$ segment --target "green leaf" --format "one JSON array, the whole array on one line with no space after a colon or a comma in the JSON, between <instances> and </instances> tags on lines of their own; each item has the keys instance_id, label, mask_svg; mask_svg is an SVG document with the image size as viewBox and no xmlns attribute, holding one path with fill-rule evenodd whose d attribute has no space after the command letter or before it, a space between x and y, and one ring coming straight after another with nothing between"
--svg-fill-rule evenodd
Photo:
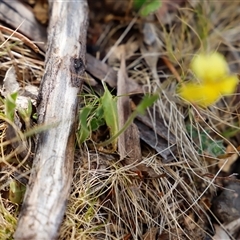
<instances>
[{"instance_id":1,"label":"green leaf","mask_svg":"<svg viewBox=\"0 0 240 240\"><path fill-rule=\"evenodd\" d=\"M100 119L94 118L90 120L90 127L91 131L95 131L105 124L105 120L104 119Z\"/></svg>"},{"instance_id":2,"label":"green leaf","mask_svg":"<svg viewBox=\"0 0 240 240\"><path fill-rule=\"evenodd\" d=\"M134 0L133 4L136 9L141 9L140 11L140 15L144 17L145 17L159 9L161 6L161 0Z\"/></svg>"},{"instance_id":3,"label":"green leaf","mask_svg":"<svg viewBox=\"0 0 240 240\"><path fill-rule=\"evenodd\" d=\"M209 144L207 151L212 155L216 157L217 157L225 153L224 149L225 149L224 145L223 144L223 140L220 140L216 141L212 141L211 144Z\"/></svg>"},{"instance_id":4,"label":"green leaf","mask_svg":"<svg viewBox=\"0 0 240 240\"><path fill-rule=\"evenodd\" d=\"M140 103L137 107L136 109L137 113L144 115L142 114L144 114L146 109L151 106L152 106L155 101L157 101L157 100L159 96L158 94L154 94L152 95L148 94L146 95L145 95Z\"/></svg>"},{"instance_id":5,"label":"green leaf","mask_svg":"<svg viewBox=\"0 0 240 240\"><path fill-rule=\"evenodd\" d=\"M89 136L90 134L90 131L88 127L87 122L88 117L92 110L92 107L87 106L85 107L81 110L79 118L80 122L80 129L78 133L78 139L81 145Z\"/></svg>"},{"instance_id":6,"label":"green leaf","mask_svg":"<svg viewBox=\"0 0 240 240\"><path fill-rule=\"evenodd\" d=\"M32 116L33 119L36 120L38 119L38 114L36 113L35 112Z\"/></svg>"},{"instance_id":7,"label":"green leaf","mask_svg":"<svg viewBox=\"0 0 240 240\"><path fill-rule=\"evenodd\" d=\"M28 129L29 126L30 128L30 121L32 113L32 104L31 100L28 100L28 108L26 109L18 109L18 113L19 113L21 117L24 121Z\"/></svg>"},{"instance_id":8,"label":"green leaf","mask_svg":"<svg viewBox=\"0 0 240 240\"><path fill-rule=\"evenodd\" d=\"M103 107L100 105L99 105L95 112L89 121L89 124L91 131L96 131L99 127L104 125L105 124L104 115Z\"/></svg>"},{"instance_id":9,"label":"green leaf","mask_svg":"<svg viewBox=\"0 0 240 240\"><path fill-rule=\"evenodd\" d=\"M207 132L202 131L200 132L193 126L189 124L186 127L186 129L189 134L191 139L198 145L199 145L199 151L197 151L201 154L203 154L203 152L206 152L212 156L217 157L225 153L225 148L223 144L223 140L215 140L210 137Z\"/></svg>"},{"instance_id":10,"label":"green leaf","mask_svg":"<svg viewBox=\"0 0 240 240\"><path fill-rule=\"evenodd\" d=\"M160 0L152 0L143 7L140 12L141 16L145 16L143 17L147 16L152 13L159 9L161 7L161 3Z\"/></svg>"},{"instance_id":11,"label":"green leaf","mask_svg":"<svg viewBox=\"0 0 240 240\"><path fill-rule=\"evenodd\" d=\"M238 123L234 123L234 126L236 127L230 127L226 129L226 130L222 132L222 136L229 139L230 138L236 136L240 131L239 126L238 128Z\"/></svg>"},{"instance_id":12,"label":"green leaf","mask_svg":"<svg viewBox=\"0 0 240 240\"><path fill-rule=\"evenodd\" d=\"M110 138L118 133L118 123L117 104L117 98L114 98L108 89L105 83L103 81L104 92L103 96L100 98L100 102L103 108L104 116L104 118L108 127L109 127L110 133ZM114 148L118 147L117 146L117 139L114 139L112 143Z\"/></svg>"},{"instance_id":13,"label":"green leaf","mask_svg":"<svg viewBox=\"0 0 240 240\"><path fill-rule=\"evenodd\" d=\"M14 117L16 106L16 101L18 94L18 92L16 92L11 94L10 94L6 97L5 102L5 112L6 116L10 121L14 121Z\"/></svg>"},{"instance_id":14,"label":"green leaf","mask_svg":"<svg viewBox=\"0 0 240 240\"><path fill-rule=\"evenodd\" d=\"M154 102L158 99L159 95L160 94L148 95L150 94L146 95L137 107L136 109L129 117L122 128L118 131L117 131L115 135L111 136L111 138L100 144L98 145L101 146L105 146L112 142L114 140L117 142L118 135L119 137L131 124L135 118L139 113L142 114L144 114L145 110L149 107L153 105Z\"/></svg>"},{"instance_id":15,"label":"green leaf","mask_svg":"<svg viewBox=\"0 0 240 240\"><path fill-rule=\"evenodd\" d=\"M20 204L22 202L26 189L26 187L22 184L19 182L15 180L11 180L10 184L9 195L9 200L14 203Z\"/></svg>"},{"instance_id":16,"label":"green leaf","mask_svg":"<svg viewBox=\"0 0 240 240\"><path fill-rule=\"evenodd\" d=\"M133 3L134 8L138 10L145 4L147 0L134 0Z\"/></svg>"}]
</instances>

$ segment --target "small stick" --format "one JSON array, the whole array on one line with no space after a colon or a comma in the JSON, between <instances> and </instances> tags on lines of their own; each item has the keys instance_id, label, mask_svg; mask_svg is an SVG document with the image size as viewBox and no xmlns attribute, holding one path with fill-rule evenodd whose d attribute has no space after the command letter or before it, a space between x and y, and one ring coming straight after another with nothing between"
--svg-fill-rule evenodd
<instances>
[{"instance_id":1,"label":"small stick","mask_svg":"<svg viewBox=\"0 0 240 240\"><path fill-rule=\"evenodd\" d=\"M175 68L171 63L166 57L162 57L162 59L166 65L176 78L177 79L180 84L182 81L180 76Z\"/></svg>"},{"instance_id":2,"label":"small stick","mask_svg":"<svg viewBox=\"0 0 240 240\"><path fill-rule=\"evenodd\" d=\"M0 31L1 31L11 34L7 40L6 38L6 41L0 46L1 48L4 43L5 45L5 42L9 40L12 36L19 38L23 43L32 49L37 53L39 53L40 52L38 47L29 39L20 33L15 30L13 30L9 28L5 27L1 25L0 26Z\"/></svg>"}]
</instances>

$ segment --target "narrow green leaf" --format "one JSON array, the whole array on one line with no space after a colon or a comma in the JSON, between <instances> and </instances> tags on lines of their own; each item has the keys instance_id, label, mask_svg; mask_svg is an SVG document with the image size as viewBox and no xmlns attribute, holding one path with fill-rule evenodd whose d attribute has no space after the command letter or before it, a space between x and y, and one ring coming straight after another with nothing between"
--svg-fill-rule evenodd
<instances>
[{"instance_id":1,"label":"narrow green leaf","mask_svg":"<svg viewBox=\"0 0 240 240\"><path fill-rule=\"evenodd\" d=\"M33 119L36 120L38 119L38 117L37 113L34 113L32 116Z\"/></svg>"},{"instance_id":2,"label":"narrow green leaf","mask_svg":"<svg viewBox=\"0 0 240 240\"><path fill-rule=\"evenodd\" d=\"M21 117L24 121L28 129L29 126L30 128L30 121L32 113L32 104L31 100L28 100L28 107L27 109L19 108L18 109L18 113L19 113Z\"/></svg>"},{"instance_id":3,"label":"narrow green leaf","mask_svg":"<svg viewBox=\"0 0 240 240\"><path fill-rule=\"evenodd\" d=\"M117 98L114 98L108 89L105 83L103 81L104 93L100 100L101 104L103 108L104 114L104 118L108 127L109 127L110 133L110 137L111 137L117 134L118 130L118 123L117 104ZM114 139L113 144L114 147L118 146L117 145L117 139Z\"/></svg>"},{"instance_id":4,"label":"narrow green leaf","mask_svg":"<svg viewBox=\"0 0 240 240\"><path fill-rule=\"evenodd\" d=\"M99 129L99 127L103 126L105 123L104 119L101 119L93 118L89 121L91 122L89 123L91 131L97 131L95 130Z\"/></svg>"},{"instance_id":5,"label":"narrow green leaf","mask_svg":"<svg viewBox=\"0 0 240 240\"><path fill-rule=\"evenodd\" d=\"M22 202L26 189L26 187L24 185L17 181L13 179L13 181L12 179L10 183L9 196L9 200L14 203L20 204Z\"/></svg>"},{"instance_id":6,"label":"narrow green leaf","mask_svg":"<svg viewBox=\"0 0 240 240\"><path fill-rule=\"evenodd\" d=\"M153 105L153 103L157 100L159 96L158 94L153 94L155 95L146 95L137 107L136 109L129 117L122 128L118 131L117 131L115 135L111 136L111 138L100 144L98 145L101 146L105 146L109 144L115 140L117 142L118 135L119 137L130 125L138 114L144 114L145 110L149 107Z\"/></svg>"},{"instance_id":7,"label":"narrow green leaf","mask_svg":"<svg viewBox=\"0 0 240 240\"><path fill-rule=\"evenodd\" d=\"M138 10L141 9L140 11L140 15L144 17L145 17L159 9L161 6L161 0L134 0L133 4L134 8Z\"/></svg>"},{"instance_id":8,"label":"narrow green leaf","mask_svg":"<svg viewBox=\"0 0 240 240\"><path fill-rule=\"evenodd\" d=\"M104 119L104 114L103 107L100 105L99 105L91 119L89 120L89 124L91 131L95 131L96 130L101 126L102 126L106 123Z\"/></svg>"},{"instance_id":9,"label":"narrow green leaf","mask_svg":"<svg viewBox=\"0 0 240 240\"><path fill-rule=\"evenodd\" d=\"M30 118L32 114L32 104L31 100L28 100L28 104L27 113L28 118Z\"/></svg>"},{"instance_id":10,"label":"narrow green leaf","mask_svg":"<svg viewBox=\"0 0 240 240\"><path fill-rule=\"evenodd\" d=\"M151 106L152 106L155 101L157 101L157 100L159 96L158 94L152 94L154 95L147 94L147 96L146 94L140 103L137 107L136 109L137 113L142 114L144 114L146 109Z\"/></svg>"},{"instance_id":11,"label":"narrow green leaf","mask_svg":"<svg viewBox=\"0 0 240 240\"><path fill-rule=\"evenodd\" d=\"M105 118L104 117L104 113L103 106L101 105L99 105L96 110L95 113L95 117L99 119Z\"/></svg>"},{"instance_id":12,"label":"narrow green leaf","mask_svg":"<svg viewBox=\"0 0 240 240\"><path fill-rule=\"evenodd\" d=\"M16 101L18 94L18 92L14 92L16 93L13 93L7 96L5 100L5 113L7 118L11 121L15 120L14 119L14 117L16 106Z\"/></svg>"},{"instance_id":13,"label":"narrow green leaf","mask_svg":"<svg viewBox=\"0 0 240 240\"><path fill-rule=\"evenodd\" d=\"M138 10L148 1L146 0L134 0L133 3L134 8Z\"/></svg>"},{"instance_id":14,"label":"narrow green leaf","mask_svg":"<svg viewBox=\"0 0 240 240\"><path fill-rule=\"evenodd\" d=\"M148 1L143 7L140 12L141 16L145 17L159 9L161 6L161 1L159 0L150 0L152 1Z\"/></svg>"},{"instance_id":15,"label":"narrow green leaf","mask_svg":"<svg viewBox=\"0 0 240 240\"><path fill-rule=\"evenodd\" d=\"M79 118L80 122L80 128L78 136L78 139L81 145L89 136L90 134L90 132L88 128L87 121L88 117L92 110L92 108L88 106L87 106L83 108L80 113L80 120Z\"/></svg>"}]
</instances>

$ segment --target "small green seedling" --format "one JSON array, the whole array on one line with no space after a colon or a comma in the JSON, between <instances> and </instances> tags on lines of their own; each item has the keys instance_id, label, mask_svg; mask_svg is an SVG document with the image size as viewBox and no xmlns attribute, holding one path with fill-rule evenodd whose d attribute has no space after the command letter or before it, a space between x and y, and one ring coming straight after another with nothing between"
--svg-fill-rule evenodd
<instances>
[{"instance_id":1,"label":"small green seedling","mask_svg":"<svg viewBox=\"0 0 240 240\"><path fill-rule=\"evenodd\" d=\"M26 190L26 186L25 186L21 183L18 181L14 179L12 179L10 183L9 195L9 199L12 203L21 204L23 200L24 195Z\"/></svg>"},{"instance_id":2,"label":"small green seedling","mask_svg":"<svg viewBox=\"0 0 240 240\"><path fill-rule=\"evenodd\" d=\"M134 0L133 2L134 8L138 10L140 9L140 15L143 17L145 17L154 12L158 10L161 6L161 0Z\"/></svg>"},{"instance_id":3,"label":"small green seedling","mask_svg":"<svg viewBox=\"0 0 240 240\"><path fill-rule=\"evenodd\" d=\"M158 99L159 95L160 94L154 94L152 95L148 94L144 96L144 97L133 113L130 116L126 122L121 130L115 135L111 137L111 138L100 144L100 146L105 146L109 144L114 140L118 138L130 125L138 114L139 114L143 115L148 107L152 106L157 99Z\"/></svg>"},{"instance_id":4,"label":"small green seedling","mask_svg":"<svg viewBox=\"0 0 240 240\"><path fill-rule=\"evenodd\" d=\"M104 95L101 97L100 102L103 108L104 120L105 118L106 123L109 128L111 137L115 136L118 132L119 131L118 122L117 102L117 98L112 95L108 89L105 83L103 82L104 91ZM112 142L113 148L116 149L117 147L117 139L113 139Z\"/></svg>"},{"instance_id":5,"label":"small green seedling","mask_svg":"<svg viewBox=\"0 0 240 240\"><path fill-rule=\"evenodd\" d=\"M21 117L25 123L26 124L26 128L29 129L30 127L31 118L32 114L32 104L31 100L28 100L28 107L25 109L18 109L18 111Z\"/></svg>"},{"instance_id":6,"label":"small green seedling","mask_svg":"<svg viewBox=\"0 0 240 240\"><path fill-rule=\"evenodd\" d=\"M125 124L122 129L119 129L118 124L117 99L117 97L113 96L107 87L103 82L104 92L103 96L93 101L89 101L86 106L81 109L79 116L79 129L77 133L77 139L80 145L91 136L92 132L98 129L105 124L108 126L110 134L110 138L104 142L99 144L99 146L106 146L112 144L114 150L117 146L117 140L118 136L124 132L130 125L138 114L143 114L148 107L152 106L154 102L159 98L159 94L150 95L150 94L145 95L143 99L137 107L136 109L130 116Z\"/></svg>"},{"instance_id":7,"label":"small green seedling","mask_svg":"<svg viewBox=\"0 0 240 240\"><path fill-rule=\"evenodd\" d=\"M223 140L214 140L210 137L208 133L203 131L199 132L196 128L189 124L186 127L188 133L191 139L197 144L198 141L200 145L199 150L199 152L200 154L207 153L214 157L217 157L225 153L225 148L223 144Z\"/></svg>"},{"instance_id":8,"label":"small green seedling","mask_svg":"<svg viewBox=\"0 0 240 240\"><path fill-rule=\"evenodd\" d=\"M18 94L18 92L17 92L7 95L6 99L4 100L5 106L5 114L8 120L12 122L14 122L14 118L16 107L16 102Z\"/></svg>"},{"instance_id":9,"label":"small green seedling","mask_svg":"<svg viewBox=\"0 0 240 240\"><path fill-rule=\"evenodd\" d=\"M81 110L79 119L80 121L80 128L78 132L78 140L80 144L81 144L89 138L91 134L91 132L95 131L105 124L103 109L101 105L97 106L93 105L89 105L87 106L86 106Z\"/></svg>"}]
</instances>

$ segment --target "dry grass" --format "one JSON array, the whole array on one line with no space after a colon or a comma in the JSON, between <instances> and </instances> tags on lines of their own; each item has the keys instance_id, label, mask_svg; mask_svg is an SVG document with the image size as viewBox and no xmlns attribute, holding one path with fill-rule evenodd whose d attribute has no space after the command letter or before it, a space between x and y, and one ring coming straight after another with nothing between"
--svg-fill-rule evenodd
<instances>
[{"instance_id":1,"label":"dry grass","mask_svg":"<svg viewBox=\"0 0 240 240\"><path fill-rule=\"evenodd\" d=\"M128 74L137 81L142 83L152 92L161 89L159 100L155 103L154 108L163 120L166 127L176 138L176 147L175 160L170 163L163 163L161 157L148 149L143 152L144 157L141 162L152 168L159 176L159 178L141 178L137 173L131 172L132 166L125 166L115 155L103 154L88 148L86 143L81 150L76 149L75 174L67 210L63 224L60 231L60 239L155 239L157 235L169 239L202 239L212 232L211 221L207 212L208 206L215 192L214 179L209 179L203 175L213 170L218 162L217 157L210 162L208 157L199 144L193 142L186 129L186 123L194 127L200 135L205 130L209 137L215 140L223 140L226 145L232 145L230 141L222 136L222 132L229 128L234 129L239 129L239 120L234 112L239 108L233 100L238 96L233 96L222 100L214 106L207 109L200 109L193 106L186 106L174 92L179 84L172 72L163 64L157 73L161 80L154 78L154 65L147 65L145 61L147 54L153 57L165 56L176 69L182 80L191 79L193 76L188 67L192 57L200 51L218 50L226 55L232 72L237 72L239 68L239 23L238 19L240 8L237 1L228 2L208 1L192 1L192 3L179 10L177 15L167 29L158 22L153 25L160 45L152 52L138 55L128 66ZM39 84L43 71L43 62L37 59L13 39L9 42L24 82L32 82ZM0 230L0 239L11 239L16 225L18 209L4 198L2 194L0 200L0 225L4 226L4 230ZM0 187L0 192L3 193L7 189L11 174L18 170L18 164L6 163L7 146L1 150L1 179L7 176L8 181L4 181L5 188ZM12 60L4 50L1 58L2 66L1 71L3 77L6 70L12 65ZM1 142L4 142L4 126L1 130ZM33 77L26 81L25 70ZM10 169L7 174L2 170L5 165ZM154 116L151 117L154 125ZM152 238L148 237L152 234Z\"/></svg>"},{"instance_id":2,"label":"dry grass","mask_svg":"<svg viewBox=\"0 0 240 240\"><path fill-rule=\"evenodd\" d=\"M0 232L0 239L13 239L13 234L15 230L17 222L17 217L19 212L19 208L18 204L15 204L10 201L10 194L14 194L10 186L12 184L23 182L23 185L26 185L26 181L30 173L30 165L27 161L30 157L31 151L29 151L25 158L21 158L20 155L21 149L15 145L6 135L6 131L8 124L12 125L15 129L18 129L18 135L23 139L25 139L24 134L25 129L21 129L8 119L5 113L4 101L1 97L0 104L0 140L1 144L0 171L0 223L1 227ZM21 88L31 84L38 86L42 77L44 62L34 53L21 42L18 38L3 34L2 36L7 40L0 46L1 50L1 65L0 74L1 90L6 71L12 66L14 66ZM22 185L19 185L19 191Z\"/></svg>"},{"instance_id":3,"label":"dry grass","mask_svg":"<svg viewBox=\"0 0 240 240\"><path fill-rule=\"evenodd\" d=\"M155 69L146 69L146 63L142 60L147 57L142 53L141 56L128 66L130 76L137 81L143 83L154 92L160 88L161 96L154 107L171 133L175 135L177 148L176 161L169 164L163 164L160 157L153 153L149 152L142 162L149 166L162 177L145 179L140 179L138 175L130 172L130 166L125 166L116 159L108 160L109 156L90 153L83 158L79 158L80 166L76 170L79 182L71 195L67 214L61 232L61 239L143 239L151 234L156 237L156 228L159 235L164 236L168 239L203 239L206 235L211 233L211 221L207 212L207 201L211 201L215 188L214 180L204 177L205 173L209 172L210 165L216 165L219 159L209 162L204 152L200 156L198 147L191 139L186 129L186 122L195 127L199 134L205 130L209 132L209 139L214 132L214 139L222 139L227 145L231 144L228 140L223 138L221 134L227 127L239 128L238 119L232 112L237 108L233 101L234 97L222 100L213 107L204 110L193 107L186 107L178 98L175 93L177 85L176 77L163 65L158 74L163 84L149 75ZM162 45L154 52L145 54L152 57L164 55L170 60L180 75L182 79L189 79L193 77L188 67L193 56L199 51L217 50L226 54L231 70L236 72L239 63L237 34L239 26L237 21L238 17L235 9L239 8L238 3L216 2L202 1L198 3L194 0L194 7L188 6L180 10L171 27L167 31L157 23L153 26ZM72 208L75 204L79 208ZM230 18L226 15L232 13Z\"/></svg>"}]
</instances>

